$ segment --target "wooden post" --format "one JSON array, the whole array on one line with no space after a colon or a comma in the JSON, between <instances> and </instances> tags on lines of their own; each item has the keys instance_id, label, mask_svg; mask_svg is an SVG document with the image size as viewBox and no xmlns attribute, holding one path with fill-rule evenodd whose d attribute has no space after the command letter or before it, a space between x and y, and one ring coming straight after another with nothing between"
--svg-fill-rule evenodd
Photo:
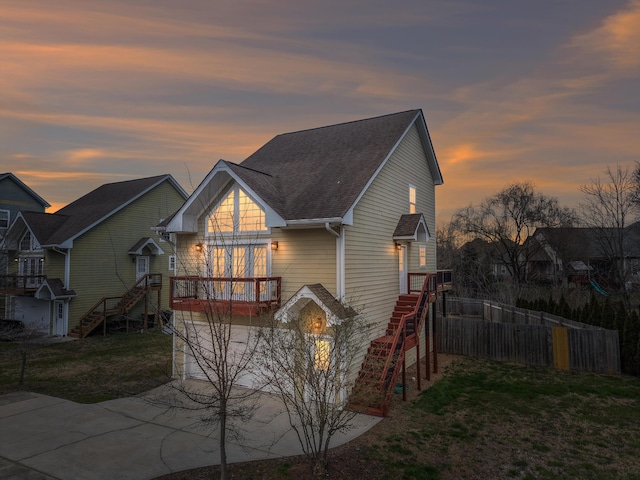
<instances>
[{"instance_id":1,"label":"wooden post","mask_svg":"<svg viewBox=\"0 0 640 480\"><path fill-rule=\"evenodd\" d=\"M402 366L402 395L403 401L406 401L406 357L405 359L403 355Z\"/></svg>"},{"instance_id":2,"label":"wooden post","mask_svg":"<svg viewBox=\"0 0 640 480\"><path fill-rule=\"evenodd\" d=\"M421 391L421 381L420 360L420 343L419 334L417 334L416 349L417 360L416 363L416 369L417 387L418 391Z\"/></svg>"},{"instance_id":3,"label":"wooden post","mask_svg":"<svg viewBox=\"0 0 640 480\"><path fill-rule=\"evenodd\" d=\"M435 317L436 315L436 305L434 302L433 307L433 332L432 336L433 342L433 352L434 356L433 363L433 373L437 373L438 369L437 358L437 337Z\"/></svg>"},{"instance_id":4,"label":"wooden post","mask_svg":"<svg viewBox=\"0 0 640 480\"><path fill-rule=\"evenodd\" d=\"M429 312L429 308L427 306L427 313L428 317L426 321L425 343L426 343L425 367L425 377L427 381L431 381L430 372L430 354L431 356L430 340L431 336L430 335L429 320L431 316L431 312Z\"/></svg>"},{"instance_id":5,"label":"wooden post","mask_svg":"<svg viewBox=\"0 0 640 480\"><path fill-rule=\"evenodd\" d=\"M447 312L446 295L446 291L443 291L442 294L442 306L443 304L442 310L443 308L442 316L445 317L447 316Z\"/></svg>"},{"instance_id":6,"label":"wooden post","mask_svg":"<svg viewBox=\"0 0 640 480\"><path fill-rule=\"evenodd\" d=\"M161 295L162 287L159 287L161 288L157 290L157 310L158 314L157 325L159 327L160 331L164 325L163 324L163 319L161 307Z\"/></svg>"},{"instance_id":7,"label":"wooden post","mask_svg":"<svg viewBox=\"0 0 640 480\"><path fill-rule=\"evenodd\" d=\"M145 291L144 298L144 318L143 327L144 331L148 331L148 291Z\"/></svg>"}]
</instances>

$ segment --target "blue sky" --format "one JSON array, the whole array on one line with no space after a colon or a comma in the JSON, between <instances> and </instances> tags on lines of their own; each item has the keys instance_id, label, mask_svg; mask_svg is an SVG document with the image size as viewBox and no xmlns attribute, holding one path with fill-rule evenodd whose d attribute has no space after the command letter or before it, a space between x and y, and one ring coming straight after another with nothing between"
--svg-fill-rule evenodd
<instances>
[{"instance_id":1,"label":"blue sky","mask_svg":"<svg viewBox=\"0 0 640 480\"><path fill-rule=\"evenodd\" d=\"M170 172L190 192L219 159L241 161L276 134L416 108L424 111L446 185L437 188L438 221L447 220L455 208L478 202L513 181L531 180L542 193L557 196L566 207L580 202L579 186L602 174L607 165L633 166L640 157L640 0L489 0L305 1L129 0L0 0L0 171L11 171L52 204L51 212L104 183Z\"/></svg>"}]
</instances>

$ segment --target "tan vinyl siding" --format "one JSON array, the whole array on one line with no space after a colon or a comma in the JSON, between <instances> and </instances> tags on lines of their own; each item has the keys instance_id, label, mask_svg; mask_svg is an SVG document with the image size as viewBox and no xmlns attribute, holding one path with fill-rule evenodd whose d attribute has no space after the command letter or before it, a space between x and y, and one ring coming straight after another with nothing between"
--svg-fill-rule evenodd
<instances>
[{"instance_id":1,"label":"tan vinyl siding","mask_svg":"<svg viewBox=\"0 0 640 480\"><path fill-rule=\"evenodd\" d=\"M48 279L53 279L58 278L64 282L65 255L51 250L46 250L44 253L44 273Z\"/></svg>"},{"instance_id":2,"label":"tan vinyl siding","mask_svg":"<svg viewBox=\"0 0 640 480\"><path fill-rule=\"evenodd\" d=\"M283 304L305 284L321 283L332 294L337 295L336 276L336 237L323 228L301 229L287 229L273 228L268 231L239 235L204 235L207 217L219 199L215 198L208 205L198 220L198 234L179 234L177 245L179 272L175 275L202 275L204 270L204 258L194 250L197 243L207 245L217 243L228 245L235 243L267 243L268 256L271 260L270 276L280 276L282 280L281 296ZM270 245L271 241L278 241L279 245L277 251L272 251Z\"/></svg>"},{"instance_id":3,"label":"tan vinyl siding","mask_svg":"<svg viewBox=\"0 0 640 480\"><path fill-rule=\"evenodd\" d=\"M185 199L166 181L75 240L71 255L70 287L78 294L69 304L69 330L73 329L87 310L103 297L120 296L136 283L135 261L133 257L127 253L132 246L143 237L151 237L164 250L164 255L155 256L149 255L149 273L161 273L163 277L162 303L161 308L168 308L168 278L173 272L168 271L168 256L174 254L170 243L161 241L151 228L159 223L160 219L167 217L178 209Z\"/></svg>"},{"instance_id":4,"label":"tan vinyl siding","mask_svg":"<svg viewBox=\"0 0 640 480\"><path fill-rule=\"evenodd\" d=\"M282 302L285 302L305 284L321 283L327 290L335 296L336 292L336 237L322 228L299 230L295 229L287 230L273 229L272 238L280 243L277 251L272 252L272 275L282 277Z\"/></svg>"},{"instance_id":5,"label":"tan vinyl siding","mask_svg":"<svg viewBox=\"0 0 640 480\"><path fill-rule=\"evenodd\" d=\"M415 125L407 134L354 209L354 225L346 228L346 298L357 305L362 305L368 321L374 323L373 337L383 334L399 294L399 254L394 246L393 233L401 215L409 213L409 184L417 186L416 212L424 214L429 230L433 237L427 244L427 269L418 270L418 244L407 247L409 271L435 271L435 205L434 184Z\"/></svg>"}]
</instances>

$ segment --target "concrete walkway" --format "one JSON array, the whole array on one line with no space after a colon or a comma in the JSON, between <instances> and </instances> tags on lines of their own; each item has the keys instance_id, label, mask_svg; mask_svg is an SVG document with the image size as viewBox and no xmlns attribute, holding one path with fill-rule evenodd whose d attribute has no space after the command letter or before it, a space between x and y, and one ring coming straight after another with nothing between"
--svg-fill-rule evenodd
<instances>
[{"instance_id":1,"label":"concrete walkway","mask_svg":"<svg viewBox=\"0 0 640 480\"><path fill-rule=\"evenodd\" d=\"M80 404L58 398L26 392L14 393L0 396L0 479L59 480L103 480L126 479L137 480L152 479L165 474L219 463L218 435L214 428L203 429L199 411L169 410L156 400L171 393L163 386L140 397L125 398L94 404ZM260 393L258 403L259 407L252 419L244 425L245 435L241 443L233 439L227 440L227 455L229 463L296 455L302 452L295 433L290 429L287 417L278 398L272 395ZM381 419L365 415L356 415L353 428L346 434L335 435L332 447L349 441L375 425Z\"/></svg>"}]
</instances>

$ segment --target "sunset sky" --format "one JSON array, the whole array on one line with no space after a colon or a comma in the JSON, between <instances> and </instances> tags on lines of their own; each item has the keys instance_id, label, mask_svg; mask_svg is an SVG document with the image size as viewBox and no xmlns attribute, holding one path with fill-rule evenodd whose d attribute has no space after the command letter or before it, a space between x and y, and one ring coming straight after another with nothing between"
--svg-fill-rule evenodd
<instances>
[{"instance_id":1,"label":"sunset sky","mask_svg":"<svg viewBox=\"0 0 640 480\"><path fill-rule=\"evenodd\" d=\"M607 165L633 166L640 158L640 0L395 0L326 0L319 2L280 0L0 0L0 173L11 171L51 204L50 213L104 183L167 173L172 174L190 193L219 159L241 161L276 134L417 108L423 109L446 184L436 189L439 221L447 220L455 208L479 201L513 181L532 180L540 192L558 197L564 206L575 206L581 197L578 186L601 174Z\"/></svg>"}]
</instances>

